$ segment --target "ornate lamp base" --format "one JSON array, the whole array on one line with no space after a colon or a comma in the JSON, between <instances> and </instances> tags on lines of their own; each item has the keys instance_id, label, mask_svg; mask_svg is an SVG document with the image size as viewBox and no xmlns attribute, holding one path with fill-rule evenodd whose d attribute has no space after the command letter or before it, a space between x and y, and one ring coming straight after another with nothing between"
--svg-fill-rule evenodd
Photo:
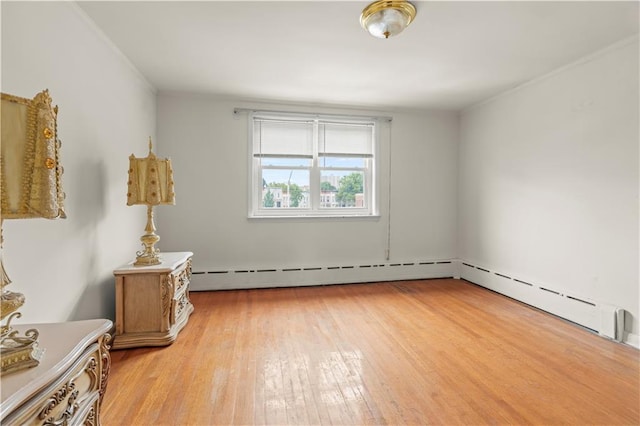
<instances>
[{"instance_id":1,"label":"ornate lamp base","mask_svg":"<svg viewBox=\"0 0 640 426\"><path fill-rule=\"evenodd\" d=\"M136 252L137 256L134 266L146 266L157 265L161 263L161 259L159 255L159 249L154 247L155 243L161 239L154 231L148 232L148 233L144 235L140 238L144 246L144 250Z\"/></svg>"},{"instance_id":2,"label":"ornate lamp base","mask_svg":"<svg viewBox=\"0 0 640 426\"><path fill-rule=\"evenodd\" d=\"M159 256L157 251L151 253L139 252L135 262L134 261L134 266L149 266L156 265L160 264L162 260Z\"/></svg>"},{"instance_id":3,"label":"ornate lamp base","mask_svg":"<svg viewBox=\"0 0 640 426\"><path fill-rule=\"evenodd\" d=\"M2 326L2 335L0 343L1 371L2 375L37 366L39 363L44 353L44 349L38 347L38 340L39 332L35 329L30 329L26 331L24 336L19 336L17 331L13 330L10 323L13 318L22 316L19 312L14 312L8 319L6 325Z\"/></svg>"},{"instance_id":4,"label":"ornate lamp base","mask_svg":"<svg viewBox=\"0 0 640 426\"><path fill-rule=\"evenodd\" d=\"M155 232L156 228L153 219L153 205L147 205L147 224L145 228L146 233L140 237L144 250L137 252L137 257L134 266L146 266L157 265L161 263L161 259L159 256L159 249L155 248L155 244L161 239Z\"/></svg>"},{"instance_id":5,"label":"ornate lamp base","mask_svg":"<svg viewBox=\"0 0 640 426\"><path fill-rule=\"evenodd\" d=\"M10 323L15 318L20 318L22 314L17 311L25 302L25 298L23 294L6 290L6 288L11 282L4 268L2 256L2 247L3 243L2 230L2 218L0 218L0 320L4 323L5 319L7 324L0 324L0 374L5 374L37 366L45 350L38 347L38 340L39 332L35 329L30 329L25 332L25 336L18 336L19 332L13 329Z\"/></svg>"}]
</instances>

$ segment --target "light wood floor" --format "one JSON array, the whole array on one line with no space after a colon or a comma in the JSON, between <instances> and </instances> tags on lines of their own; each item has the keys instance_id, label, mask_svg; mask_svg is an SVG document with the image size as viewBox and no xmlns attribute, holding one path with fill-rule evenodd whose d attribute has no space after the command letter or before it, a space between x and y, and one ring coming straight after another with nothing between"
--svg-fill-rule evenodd
<instances>
[{"instance_id":1,"label":"light wood floor","mask_svg":"<svg viewBox=\"0 0 640 426\"><path fill-rule=\"evenodd\" d=\"M547 424L640 424L640 350L603 339L574 325L468 283L456 280L424 280L387 283L279 289L191 293L195 311L174 345L163 348L141 348L112 352L112 368L103 405L103 425L134 425L365 424Z\"/></svg>"}]
</instances>

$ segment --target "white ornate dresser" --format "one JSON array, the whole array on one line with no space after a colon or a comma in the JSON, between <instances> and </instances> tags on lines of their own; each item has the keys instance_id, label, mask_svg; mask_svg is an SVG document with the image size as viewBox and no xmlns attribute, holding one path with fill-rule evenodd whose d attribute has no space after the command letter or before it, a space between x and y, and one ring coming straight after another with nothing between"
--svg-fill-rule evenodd
<instances>
[{"instance_id":1,"label":"white ornate dresser","mask_svg":"<svg viewBox=\"0 0 640 426\"><path fill-rule=\"evenodd\" d=\"M193 252L168 252L161 254L162 261L159 265L147 266L135 266L131 263L115 270L116 323L114 340L112 349L117 349L146 346L163 346L171 344L176 338L181 329L185 326L194 308L189 299L189 285L191 274L191 260Z\"/></svg>"},{"instance_id":2,"label":"white ornate dresser","mask_svg":"<svg viewBox=\"0 0 640 426\"><path fill-rule=\"evenodd\" d=\"M39 347L45 350L39 366L1 376L0 424L7 425L37 424L42 425L100 425L100 407L106 387L110 364L108 345L110 338L109 332L114 324L110 321L105 319L45 324L15 325L14 329L21 331L36 327L40 332Z\"/></svg>"}]
</instances>

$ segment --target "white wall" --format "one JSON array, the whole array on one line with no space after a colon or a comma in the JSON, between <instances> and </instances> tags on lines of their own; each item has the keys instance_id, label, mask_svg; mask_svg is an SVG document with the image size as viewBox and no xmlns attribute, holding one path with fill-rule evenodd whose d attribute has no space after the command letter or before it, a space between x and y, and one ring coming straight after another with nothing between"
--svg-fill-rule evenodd
<instances>
[{"instance_id":1,"label":"white wall","mask_svg":"<svg viewBox=\"0 0 640 426\"><path fill-rule=\"evenodd\" d=\"M177 205L156 208L160 248L164 251L190 250L194 252L194 270L241 269L343 265L351 263L382 263L386 261L388 221L389 157L392 171L391 222L391 262L428 259L449 259L455 257L456 207L457 115L449 112L377 112L308 106L270 105L177 94L161 94L158 98L158 117L159 155L170 157L173 163ZM248 219L248 174L247 114L233 115L234 107L243 107L314 112L393 115L393 123L381 125L380 170L381 218L374 219Z\"/></svg>"},{"instance_id":2,"label":"white wall","mask_svg":"<svg viewBox=\"0 0 640 426\"><path fill-rule=\"evenodd\" d=\"M149 85L109 43L103 39L74 4L67 2L2 2L2 92L29 98L47 87L55 103L59 106L58 123L59 137L62 142L61 159L64 167L63 184L67 197L65 202L68 219L51 221L43 219L4 221L4 264L13 283L8 289L24 293L28 301L21 310L23 323L48 322L114 316L113 269L134 258L145 223L145 211L135 207L126 207L126 187L128 156L134 152L139 155L147 153L147 137L155 135L155 94Z\"/></svg>"},{"instance_id":3,"label":"white wall","mask_svg":"<svg viewBox=\"0 0 640 426\"><path fill-rule=\"evenodd\" d=\"M639 172L638 41L636 37L621 43L537 81L462 113L459 165L459 257L464 261L506 274L556 291L586 299L595 303L621 307L628 311L627 340L637 345L639 329L638 220Z\"/></svg>"},{"instance_id":4,"label":"white wall","mask_svg":"<svg viewBox=\"0 0 640 426\"><path fill-rule=\"evenodd\" d=\"M113 316L113 269L132 259L144 226L144 207L125 207L127 156L146 154L146 141L158 125L157 154L173 158L178 205L156 208L162 251L194 250L194 270L278 268L459 259L596 303L622 307L628 311L627 340L638 343L638 175L638 41L634 39L465 112L459 121L456 113L431 111L386 111L379 114L394 116L381 145L380 218L364 220L327 219L247 220L247 116L233 116L234 107L363 114L377 112L320 106L275 105L166 93L156 98L152 88L87 20L74 4L65 2L2 2L2 91L27 98L47 87L60 108L59 121L68 220L26 220L5 222L5 265L14 283L11 288L28 296L21 322L44 322Z\"/></svg>"}]
</instances>

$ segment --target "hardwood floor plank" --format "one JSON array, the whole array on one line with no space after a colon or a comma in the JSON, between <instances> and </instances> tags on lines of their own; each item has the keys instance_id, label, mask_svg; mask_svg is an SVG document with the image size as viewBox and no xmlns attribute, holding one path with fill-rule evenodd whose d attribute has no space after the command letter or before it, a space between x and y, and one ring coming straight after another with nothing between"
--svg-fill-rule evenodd
<instances>
[{"instance_id":1,"label":"hardwood floor plank","mask_svg":"<svg viewBox=\"0 0 640 426\"><path fill-rule=\"evenodd\" d=\"M195 311L176 342L167 347L112 351L112 368L103 406L103 425L291 425L508 424L640 424L640 351L602 338L582 328L492 292L460 280L444 279L353 285L191 293Z\"/></svg>"}]
</instances>

